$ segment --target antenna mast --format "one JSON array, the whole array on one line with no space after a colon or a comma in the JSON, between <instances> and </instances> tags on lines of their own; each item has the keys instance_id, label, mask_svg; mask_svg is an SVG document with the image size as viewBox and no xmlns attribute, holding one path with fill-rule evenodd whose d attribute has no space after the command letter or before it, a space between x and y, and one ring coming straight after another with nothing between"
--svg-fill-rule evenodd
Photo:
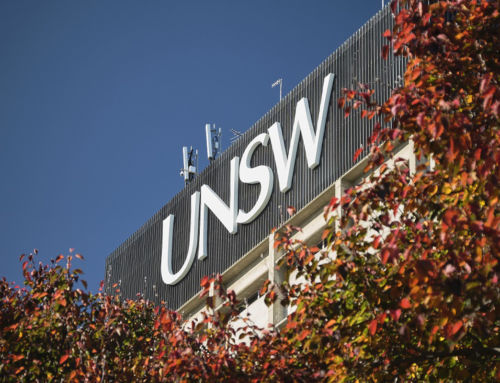
<instances>
[{"instance_id":1,"label":"antenna mast","mask_svg":"<svg viewBox=\"0 0 500 383\"><path fill-rule=\"evenodd\" d=\"M180 172L180 176L184 178L185 184L186 185L193 180L197 170L198 154L198 150L194 151L191 146L188 152L188 149L185 145L182 149L183 157L183 167Z\"/></svg>"},{"instance_id":2,"label":"antenna mast","mask_svg":"<svg viewBox=\"0 0 500 383\"><path fill-rule=\"evenodd\" d=\"M272 85L272 89L273 88L279 85L280 89L280 102L282 99L282 84L283 80L284 79L280 78L279 79L275 81Z\"/></svg>"},{"instance_id":3,"label":"antenna mast","mask_svg":"<svg viewBox=\"0 0 500 383\"><path fill-rule=\"evenodd\" d=\"M210 162L214 160L217 155L221 150L221 139L222 131L219 127L218 132L214 124L212 125L208 123L205 126L207 153L208 159Z\"/></svg>"}]
</instances>

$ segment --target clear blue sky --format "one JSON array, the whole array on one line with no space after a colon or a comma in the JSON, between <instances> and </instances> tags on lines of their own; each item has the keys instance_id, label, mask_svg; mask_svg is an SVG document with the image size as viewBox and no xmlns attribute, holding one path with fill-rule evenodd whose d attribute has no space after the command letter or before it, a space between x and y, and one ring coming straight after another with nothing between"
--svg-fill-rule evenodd
<instances>
[{"instance_id":1,"label":"clear blue sky","mask_svg":"<svg viewBox=\"0 0 500 383\"><path fill-rule=\"evenodd\" d=\"M21 282L19 255L37 247L44 262L73 247L87 259L79 265L84 271L91 290L96 291L103 276L105 257L184 187L180 175L182 145L191 145L201 151L200 168L205 167L204 124L211 121L223 129L223 147L228 148L231 128L244 132L279 100L279 90L269 87L279 76L284 78L285 95L381 7L381 0L309 0L141 1L137 0L49 1L2 0L0 7L0 275L11 281Z\"/></svg>"}]
</instances>

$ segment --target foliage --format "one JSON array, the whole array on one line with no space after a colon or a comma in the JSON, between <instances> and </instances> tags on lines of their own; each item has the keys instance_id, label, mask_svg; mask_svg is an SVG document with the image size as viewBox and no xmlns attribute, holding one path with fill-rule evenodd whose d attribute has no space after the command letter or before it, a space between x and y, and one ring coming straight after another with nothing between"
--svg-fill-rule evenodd
<instances>
[{"instance_id":1,"label":"foliage","mask_svg":"<svg viewBox=\"0 0 500 383\"><path fill-rule=\"evenodd\" d=\"M365 170L371 173L363 184L347 191L340 201L333 199L324 212L331 225L324 235L330 240L329 253L314 261L285 236L282 240L288 263L300 269L311 283L306 290L289 289L289 298L298 309L289 321L285 333L291 340L302 341L301 354L310 353L309 363L315 371L324 371L338 379L370 381L401 379L405 380L454 381L461 380L492 381L500 379L500 299L498 283L500 234L499 187L500 142L499 123L500 92L499 21L498 2L464 1L435 2L430 5L417 1L408 1L396 17L394 30L384 34L390 41L381 54L386 55L390 46L396 54L409 57L403 85L382 106L371 102L373 92L361 85L359 90L347 90L339 103L349 113L352 108L363 108L362 116L379 119L371 140L370 160ZM407 163L393 156L398 143L410 140L421 163L414 172ZM335 230L335 216L340 208L342 212L339 230ZM297 335L295 328L306 329Z\"/></svg>"},{"instance_id":2,"label":"foliage","mask_svg":"<svg viewBox=\"0 0 500 383\"><path fill-rule=\"evenodd\" d=\"M0 281L0 375L3 381L250 381L448 381L500 381L500 291L499 287L500 207L499 203L500 155L499 109L500 105L499 2L455 0L432 2L411 0L392 4L395 15L395 28L385 33L389 43L381 53L386 57L390 50L409 59L404 84L381 106L372 101L373 92L361 84L358 90L346 90L339 104L348 116L352 109L361 109L362 116L377 121L370 142L365 181L325 207L327 251L320 251L290 238L296 228L288 227L275 234L275 243L284 254L280 266L306 279L307 283L276 286L269 282L263 287L269 301L296 307L283 329L259 329L250 322L243 330L235 331L230 322L238 316L238 302L234 292L224 290L220 276L202 279L203 296L215 287L217 294L207 299L209 311L200 322L184 323L179 314L141 300L129 301L77 289L80 271L71 269L71 254L65 267L60 266L61 257L50 267L36 265L31 254L23 265L26 288L20 289ZM411 142L420 161L416 167L393 155L401 142Z\"/></svg>"}]
</instances>

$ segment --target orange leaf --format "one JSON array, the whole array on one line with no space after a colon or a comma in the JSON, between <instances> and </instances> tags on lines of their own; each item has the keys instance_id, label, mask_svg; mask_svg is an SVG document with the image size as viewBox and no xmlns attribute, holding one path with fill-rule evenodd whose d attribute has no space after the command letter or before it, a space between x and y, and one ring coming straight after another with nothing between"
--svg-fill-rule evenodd
<instances>
[{"instance_id":1,"label":"orange leaf","mask_svg":"<svg viewBox=\"0 0 500 383\"><path fill-rule=\"evenodd\" d=\"M69 357L69 354L67 354L63 355L60 359L59 364L63 364Z\"/></svg>"},{"instance_id":2,"label":"orange leaf","mask_svg":"<svg viewBox=\"0 0 500 383\"><path fill-rule=\"evenodd\" d=\"M298 323L294 321L291 321L287 323L286 328L291 329L295 329L297 327Z\"/></svg>"},{"instance_id":3,"label":"orange leaf","mask_svg":"<svg viewBox=\"0 0 500 383\"><path fill-rule=\"evenodd\" d=\"M495 208L493 207L491 207L488 212L487 221L486 219L485 226L488 227L492 227L493 225L494 218L495 214Z\"/></svg>"},{"instance_id":4,"label":"orange leaf","mask_svg":"<svg viewBox=\"0 0 500 383\"><path fill-rule=\"evenodd\" d=\"M15 375L16 375L23 371L25 368L26 367L22 366L20 367L15 371Z\"/></svg>"},{"instance_id":5,"label":"orange leaf","mask_svg":"<svg viewBox=\"0 0 500 383\"><path fill-rule=\"evenodd\" d=\"M375 319L371 321L369 325L369 331L372 336L376 333L377 327L377 320Z\"/></svg>"},{"instance_id":6,"label":"orange leaf","mask_svg":"<svg viewBox=\"0 0 500 383\"><path fill-rule=\"evenodd\" d=\"M462 327L463 323L462 321L459 321L455 323L451 328L450 334L453 335L457 333Z\"/></svg>"},{"instance_id":7,"label":"orange leaf","mask_svg":"<svg viewBox=\"0 0 500 383\"><path fill-rule=\"evenodd\" d=\"M26 356L22 355L13 355L12 358L11 358L13 362L16 362L24 358Z\"/></svg>"},{"instance_id":8,"label":"orange leaf","mask_svg":"<svg viewBox=\"0 0 500 383\"><path fill-rule=\"evenodd\" d=\"M381 258L382 264L386 264L389 258L390 254L390 250L386 248L384 248L381 253Z\"/></svg>"},{"instance_id":9,"label":"orange leaf","mask_svg":"<svg viewBox=\"0 0 500 383\"><path fill-rule=\"evenodd\" d=\"M325 326L325 328L328 328L332 326L336 323L336 320L335 319L331 319L330 322L329 320Z\"/></svg>"},{"instance_id":10,"label":"orange leaf","mask_svg":"<svg viewBox=\"0 0 500 383\"><path fill-rule=\"evenodd\" d=\"M304 329L306 330L304 330L298 335L297 339L300 341L304 340L310 333L310 330Z\"/></svg>"},{"instance_id":11,"label":"orange leaf","mask_svg":"<svg viewBox=\"0 0 500 383\"><path fill-rule=\"evenodd\" d=\"M363 147L360 147L355 153L353 159L353 161L356 161L359 156L362 152L363 151Z\"/></svg>"}]
</instances>

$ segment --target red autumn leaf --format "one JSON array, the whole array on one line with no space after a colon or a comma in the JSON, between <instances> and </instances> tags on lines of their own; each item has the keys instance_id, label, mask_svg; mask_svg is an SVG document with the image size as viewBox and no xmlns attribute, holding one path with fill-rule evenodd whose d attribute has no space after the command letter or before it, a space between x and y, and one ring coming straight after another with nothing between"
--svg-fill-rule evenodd
<instances>
[{"instance_id":1,"label":"red autumn leaf","mask_svg":"<svg viewBox=\"0 0 500 383\"><path fill-rule=\"evenodd\" d=\"M431 18L431 13L427 12L427 13L423 15L422 20L423 25L427 25L429 22Z\"/></svg>"},{"instance_id":2,"label":"red autumn leaf","mask_svg":"<svg viewBox=\"0 0 500 383\"><path fill-rule=\"evenodd\" d=\"M377 323L378 323L376 319L374 319L370 322L369 327L369 331L372 336L376 333L377 327Z\"/></svg>"},{"instance_id":3,"label":"red autumn leaf","mask_svg":"<svg viewBox=\"0 0 500 383\"><path fill-rule=\"evenodd\" d=\"M344 113L344 117L346 118L350 115L351 107L349 106L345 108Z\"/></svg>"},{"instance_id":4,"label":"red autumn leaf","mask_svg":"<svg viewBox=\"0 0 500 383\"><path fill-rule=\"evenodd\" d=\"M491 207L488 211L487 219L485 223L485 226L492 229L495 216L495 207Z\"/></svg>"},{"instance_id":5,"label":"red autumn leaf","mask_svg":"<svg viewBox=\"0 0 500 383\"><path fill-rule=\"evenodd\" d=\"M206 287L210 285L210 278L208 276L204 276L201 280L200 285L202 287Z\"/></svg>"},{"instance_id":6,"label":"red autumn leaf","mask_svg":"<svg viewBox=\"0 0 500 383\"><path fill-rule=\"evenodd\" d=\"M59 364L63 364L69 357L70 355L68 354L66 354L62 356L59 361Z\"/></svg>"},{"instance_id":7,"label":"red autumn leaf","mask_svg":"<svg viewBox=\"0 0 500 383\"><path fill-rule=\"evenodd\" d=\"M400 307L404 309L408 309L412 307L410 302L408 298L403 298L400 302Z\"/></svg>"},{"instance_id":8,"label":"red autumn leaf","mask_svg":"<svg viewBox=\"0 0 500 383\"><path fill-rule=\"evenodd\" d=\"M310 248L309 247L309 251L314 254L320 251L320 248L316 247L318 246L314 246Z\"/></svg>"},{"instance_id":9,"label":"red autumn leaf","mask_svg":"<svg viewBox=\"0 0 500 383\"><path fill-rule=\"evenodd\" d=\"M389 249L388 248L384 248L381 253L381 258L382 264L386 264L389 258L391 253Z\"/></svg>"},{"instance_id":10,"label":"red autumn leaf","mask_svg":"<svg viewBox=\"0 0 500 383\"><path fill-rule=\"evenodd\" d=\"M444 213L443 218L444 222L449 226L455 225L454 224L458 216L458 211L452 208L450 208Z\"/></svg>"},{"instance_id":11,"label":"red autumn leaf","mask_svg":"<svg viewBox=\"0 0 500 383\"><path fill-rule=\"evenodd\" d=\"M455 142L453 138L450 138L450 145L446 155L446 159L447 158L449 162L453 162L456 158L458 156L459 152L455 147Z\"/></svg>"},{"instance_id":12,"label":"red autumn leaf","mask_svg":"<svg viewBox=\"0 0 500 383\"><path fill-rule=\"evenodd\" d=\"M306 329L304 329L297 337L297 338L299 341L303 341L311 332L310 330Z\"/></svg>"},{"instance_id":13,"label":"red autumn leaf","mask_svg":"<svg viewBox=\"0 0 500 383\"><path fill-rule=\"evenodd\" d=\"M38 299L39 299L44 297L48 295L48 293L46 292L41 292L43 293L35 294L34 297Z\"/></svg>"},{"instance_id":14,"label":"red autumn leaf","mask_svg":"<svg viewBox=\"0 0 500 383\"><path fill-rule=\"evenodd\" d=\"M288 214L291 216L293 216L296 212L296 208L292 206L288 206L287 209Z\"/></svg>"},{"instance_id":15,"label":"red autumn leaf","mask_svg":"<svg viewBox=\"0 0 500 383\"><path fill-rule=\"evenodd\" d=\"M16 362L26 357L23 355L13 355L11 358L12 361L15 362Z\"/></svg>"},{"instance_id":16,"label":"red autumn leaf","mask_svg":"<svg viewBox=\"0 0 500 383\"><path fill-rule=\"evenodd\" d=\"M383 33L383 37L385 37L389 39L392 37L392 31L388 29Z\"/></svg>"},{"instance_id":17,"label":"red autumn leaf","mask_svg":"<svg viewBox=\"0 0 500 383\"><path fill-rule=\"evenodd\" d=\"M360 155L363 151L363 147L359 147L361 148L357 149L353 157L353 161L356 161Z\"/></svg>"},{"instance_id":18,"label":"red autumn leaf","mask_svg":"<svg viewBox=\"0 0 500 383\"><path fill-rule=\"evenodd\" d=\"M290 321L286 324L286 328L291 329L295 329L297 327L298 323L294 321Z\"/></svg>"},{"instance_id":19,"label":"red autumn leaf","mask_svg":"<svg viewBox=\"0 0 500 383\"><path fill-rule=\"evenodd\" d=\"M481 157L481 154L482 150L483 149L479 148L474 152L474 157L476 161L479 161Z\"/></svg>"},{"instance_id":20,"label":"red autumn leaf","mask_svg":"<svg viewBox=\"0 0 500 383\"><path fill-rule=\"evenodd\" d=\"M338 108L343 108L345 104L345 99L344 97L340 97L337 102L338 104Z\"/></svg>"},{"instance_id":21,"label":"red autumn leaf","mask_svg":"<svg viewBox=\"0 0 500 383\"><path fill-rule=\"evenodd\" d=\"M401 309L390 310L391 317L394 321L398 321L400 317L402 312Z\"/></svg>"}]
</instances>

